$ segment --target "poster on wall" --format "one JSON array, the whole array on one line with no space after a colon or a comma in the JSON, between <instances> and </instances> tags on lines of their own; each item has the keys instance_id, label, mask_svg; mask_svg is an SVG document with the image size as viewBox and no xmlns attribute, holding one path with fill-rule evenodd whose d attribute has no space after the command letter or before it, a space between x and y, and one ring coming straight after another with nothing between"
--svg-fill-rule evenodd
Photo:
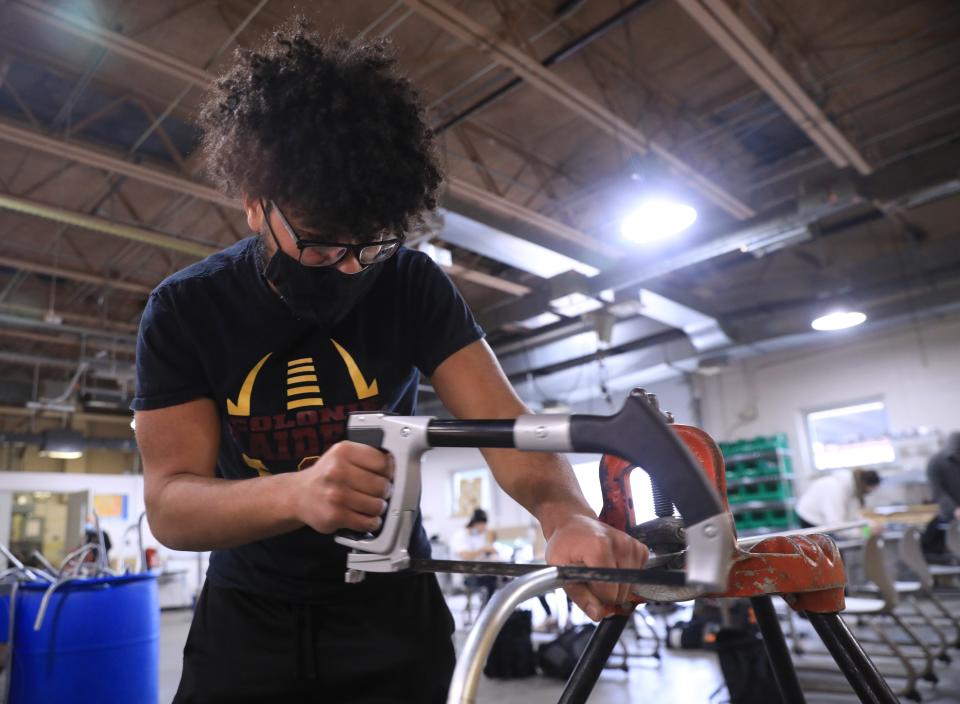
<instances>
[{"instance_id":1,"label":"poster on wall","mask_svg":"<svg viewBox=\"0 0 960 704\"><path fill-rule=\"evenodd\" d=\"M489 469L478 469L453 472L453 496L452 517L469 517L477 507L491 510L491 499L490 474Z\"/></svg>"},{"instance_id":2,"label":"poster on wall","mask_svg":"<svg viewBox=\"0 0 960 704\"><path fill-rule=\"evenodd\" d=\"M128 499L127 495L119 494L94 494L94 509L101 518L111 518L128 519Z\"/></svg>"}]
</instances>

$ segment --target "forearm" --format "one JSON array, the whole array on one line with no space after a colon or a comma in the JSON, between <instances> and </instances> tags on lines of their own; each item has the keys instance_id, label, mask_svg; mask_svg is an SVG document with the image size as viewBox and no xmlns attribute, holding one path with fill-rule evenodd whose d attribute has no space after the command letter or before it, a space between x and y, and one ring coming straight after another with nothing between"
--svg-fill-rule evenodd
<instances>
[{"instance_id":1,"label":"forearm","mask_svg":"<svg viewBox=\"0 0 960 704\"><path fill-rule=\"evenodd\" d=\"M499 449L485 449L483 453L499 485L515 500L538 519L546 539L550 538L555 529L573 515L596 516L584 498L571 466L564 457L555 454Z\"/></svg>"},{"instance_id":2,"label":"forearm","mask_svg":"<svg viewBox=\"0 0 960 704\"><path fill-rule=\"evenodd\" d=\"M304 524L296 518L296 474L288 473L243 480L227 480L184 473L167 478L161 487L150 487L147 509L151 530L160 542L172 549L200 551L233 547L295 530Z\"/></svg>"}]
</instances>

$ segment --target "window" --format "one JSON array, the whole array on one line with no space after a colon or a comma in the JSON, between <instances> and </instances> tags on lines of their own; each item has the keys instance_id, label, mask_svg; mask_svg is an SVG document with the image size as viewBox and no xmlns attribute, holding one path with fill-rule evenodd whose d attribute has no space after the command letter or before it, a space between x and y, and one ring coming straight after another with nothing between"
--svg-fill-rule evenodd
<instances>
[{"instance_id":1,"label":"window","mask_svg":"<svg viewBox=\"0 0 960 704\"><path fill-rule=\"evenodd\" d=\"M883 401L874 401L810 412L806 414L806 423L815 469L824 470L890 463L895 460L895 452L890 436L887 412Z\"/></svg>"}]
</instances>

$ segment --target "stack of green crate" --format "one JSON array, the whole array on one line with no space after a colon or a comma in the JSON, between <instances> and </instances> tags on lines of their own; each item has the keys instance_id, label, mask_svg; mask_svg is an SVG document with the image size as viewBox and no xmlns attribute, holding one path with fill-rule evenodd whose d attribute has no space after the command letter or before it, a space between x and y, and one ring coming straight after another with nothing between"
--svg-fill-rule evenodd
<instances>
[{"instance_id":1,"label":"stack of green crate","mask_svg":"<svg viewBox=\"0 0 960 704\"><path fill-rule=\"evenodd\" d=\"M738 531L755 533L772 532L796 527L797 521L794 511L793 470L786 434L782 434L718 443L725 460L728 498Z\"/></svg>"}]
</instances>

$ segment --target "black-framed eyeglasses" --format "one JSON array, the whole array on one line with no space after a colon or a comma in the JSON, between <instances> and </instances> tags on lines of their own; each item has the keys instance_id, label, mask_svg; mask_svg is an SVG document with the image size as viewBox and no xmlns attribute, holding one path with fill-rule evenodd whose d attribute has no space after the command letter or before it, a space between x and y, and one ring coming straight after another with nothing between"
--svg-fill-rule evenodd
<instances>
[{"instance_id":1,"label":"black-framed eyeglasses","mask_svg":"<svg viewBox=\"0 0 960 704\"><path fill-rule=\"evenodd\" d=\"M370 243L359 244L330 242L304 238L299 236L276 204L272 201L267 201L272 209L276 211L283 226L295 244L299 252L298 260L301 265L309 267L331 267L342 261L349 251L363 267L384 262L397 252L403 241L399 238L392 238Z\"/></svg>"}]
</instances>

